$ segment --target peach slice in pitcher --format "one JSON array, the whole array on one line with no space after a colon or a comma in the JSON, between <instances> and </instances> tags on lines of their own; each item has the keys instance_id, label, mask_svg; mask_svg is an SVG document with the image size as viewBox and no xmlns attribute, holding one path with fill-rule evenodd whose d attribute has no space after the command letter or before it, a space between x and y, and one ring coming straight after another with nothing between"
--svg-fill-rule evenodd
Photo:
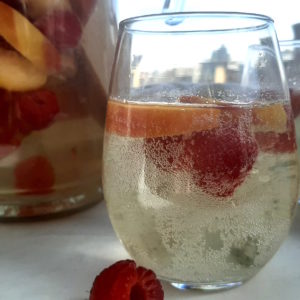
<instances>
[{"instance_id":1,"label":"peach slice in pitcher","mask_svg":"<svg viewBox=\"0 0 300 300\"><path fill-rule=\"evenodd\" d=\"M24 58L16 52L11 50L4 50L0 48L0 88L3 88L9 91L27 91L36 89L42 86L46 83L47 77L46 73L38 69L30 62Z\"/></svg>"},{"instance_id":2,"label":"peach slice in pitcher","mask_svg":"<svg viewBox=\"0 0 300 300\"><path fill-rule=\"evenodd\" d=\"M60 55L56 48L51 43L30 21L16 10L0 1L0 35L15 49L38 68L47 72L48 73L57 72L60 68Z\"/></svg>"}]
</instances>

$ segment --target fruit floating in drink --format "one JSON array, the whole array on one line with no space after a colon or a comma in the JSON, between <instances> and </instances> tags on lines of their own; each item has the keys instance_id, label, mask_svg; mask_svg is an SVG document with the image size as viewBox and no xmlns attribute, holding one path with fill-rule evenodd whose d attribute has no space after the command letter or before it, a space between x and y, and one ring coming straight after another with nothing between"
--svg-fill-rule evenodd
<instances>
[{"instance_id":1,"label":"fruit floating in drink","mask_svg":"<svg viewBox=\"0 0 300 300\"><path fill-rule=\"evenodd\" d=\"M76 209L98 201L101 197L100 179L101 167L101 150L106 100L106 95L84 49L82 37L85 26L93 10L96 1L68 0L50 1L28 0L26 1L0 1L0 207L0 217L24 217L49 214Z\"/></svg>"},{"instance_id":2,"label":"fruit floating in drink","mask_svg":"<svg viewBox=\"0 0 300 300\"><path fill-rule=\"evenodd\" d=\"M174 103L147 103L140 101L136 102L110 98L108 105L104 145L104 191L113 227L127 250L137 262L154 270L160 278L165 279L180 287L186 286L195 287L203 286L225 287L228 282L238 284L248 279L258 272L275 253L287 234L293 217L297 195L298 168L294 128L290 106L282 100L259 105L249 104L233 104L221 100L182 96Z\"/></svg>"}]
</instances>

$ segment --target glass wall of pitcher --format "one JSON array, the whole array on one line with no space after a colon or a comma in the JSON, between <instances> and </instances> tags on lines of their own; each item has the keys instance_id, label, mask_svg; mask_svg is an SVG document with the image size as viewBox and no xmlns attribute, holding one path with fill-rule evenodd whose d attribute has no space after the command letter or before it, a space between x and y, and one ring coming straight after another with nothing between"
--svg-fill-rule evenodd
<instances>
[{"instance_id":1,"label":"glass wall of pitcher","mask_svg":"<svg viewBox=\"0 0 300 300\"><path fill-rule=\"evenodd\" d=\"M0 1L0 217L27 217L57 213L77 209L99 201L102 197L101 182L101 160L102 138L108 81L117 31L116 19L113 13L113 1L79 0L40 0L8 1Z\"/></svg>"}]
</instances>

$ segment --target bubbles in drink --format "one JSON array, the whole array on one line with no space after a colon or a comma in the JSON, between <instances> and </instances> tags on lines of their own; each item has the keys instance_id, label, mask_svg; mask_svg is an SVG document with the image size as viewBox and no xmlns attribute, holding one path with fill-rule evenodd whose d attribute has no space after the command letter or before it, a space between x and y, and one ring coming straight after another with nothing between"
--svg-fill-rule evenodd
<instances>
[{"instance_id":1,"label":"bubbles in drink","mask_svg":"<svg viewBox=\"0 0 300 300\"><path fill-rule=\"evenodd\" d=\"M289 122L289 108L279 103L261 106L240 106L217 104L210 105L204 104L170 106L149 104L124 104L110 99L108 110L110 116L106 125L104 156L104 178L105 194L109 212L114 228L128 251L138 262L154 269L160 277L185 282L198 282L242 281L254 275L270 258L276 251L287 233L293 216L297 194L297 161L295 141L293 137L293 127ZM168 119L174 117L179 125L168 127L154 115L160 115L160 120L164 119L163 114L168 114ZM209 128L203 126L197 119L209 115L210 124ZM142 110L145 120L144 127L136 126L138 121L137 116ZM187 126L184 121L187 113L191 117ZM125 130L117 124L129 124ZM283 146L286 140L290 140L288 145Z\"/></svg>"}]
</instances>

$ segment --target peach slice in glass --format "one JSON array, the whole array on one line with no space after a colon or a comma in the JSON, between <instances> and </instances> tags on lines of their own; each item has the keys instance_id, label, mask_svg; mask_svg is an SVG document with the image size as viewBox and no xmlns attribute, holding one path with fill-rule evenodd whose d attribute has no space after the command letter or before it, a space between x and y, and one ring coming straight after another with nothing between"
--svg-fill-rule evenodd
<instances>
[{"instance_id":1,"label":"peach slice in glass","mask_svg":"<svg viewBox=\"0 0 300 300\"><path fill-rule=\"evenodd\" d=\"M117 134L122 136L139 137L145 137L149 138L153 137L170 136L185 134L191 134L192 132L196 132L213 129L219 125L220 110L217 108L206 107L201 109L189 106L180 105L162 105L152 104L148 105L134 104L128 104L110 100L107 107L106 128L107 132Z\"/></svg>"},{"instance_id":2,"label":"peach slice in glass","mask_svg":"<svg viewBox=\"0 0 300 300\"><path fill-rule=\"evenodd\" d=\"M286 132L287 128L287 114L283 105L278 103L279 104L274 104L262 107L257 107L253 109L253 120L255 127L255 131L265 132L270 131L280 133Z\"/></svg>"},{"instance_id":3,"label":"peach slice in glass","mask_svg":"<svg viewBox=\"0 0 300 300\"><path fill-rule=\"evenodd\" d=\"M293 118L291 108L280 103L276 103L263 107L257 107L253 109L253 116L254 130L256 139L261 151L266 152L272 152L279 153L292 152L296 150L295 130L293 122L292 123Z\"/></svg>"}]
</instances>

